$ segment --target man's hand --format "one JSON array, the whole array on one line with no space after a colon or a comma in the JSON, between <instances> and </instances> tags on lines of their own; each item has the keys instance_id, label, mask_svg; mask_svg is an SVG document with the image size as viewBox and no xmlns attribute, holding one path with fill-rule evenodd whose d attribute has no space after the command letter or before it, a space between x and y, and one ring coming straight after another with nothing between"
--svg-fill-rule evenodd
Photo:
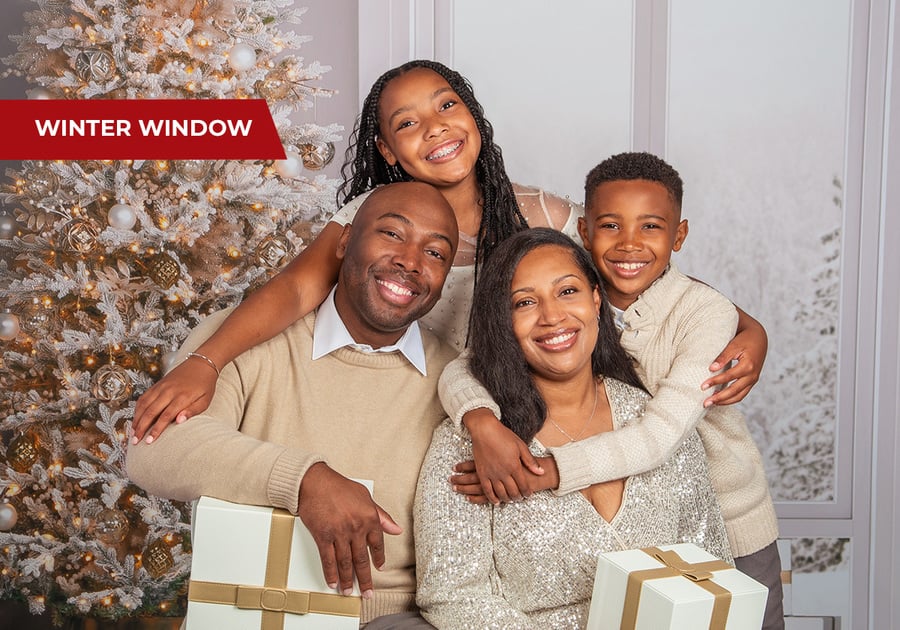
<instances>
[{"instance_id":1,"label":"man's hand","mask_svg":"<svg viewBox=\"0 0 900 630\"><path fill-rule=\"evenodd\" d=\"M332 588L338 588L345 595L351 595L355 573L363 598L372 598L373 590L369 553L376 569L380 569L385 562L383 533L398 535L403 531L386 512L376 504L365 487L340 475L320 461L308 469L301 482L298 515L313 537L317 545L326 583Z\"/></svg>"},{"instance_id":2,"label":"man's hand","mask_svg":"<svg viewBox=\"0 0 900 630\"><path fill-rule=\"evenodd\" d=\"M459 493L465 495L468 501L475 504L482 504L490 502L483 489L483 485L476 470L475 462L470 460L454 465L454 475L449 478L454 490ZM553 456L536 458L537 463L546 471L541 475L536 475L524 468L525 484L528 488L529 494L537 491L557 488L559 484L558 470Z\"/></svg>"},{"instance_id":3,"label":"man's hand","mask_svg":"<svg viewBox=\"0 0 900 630\"><path fill-rule=\"evenodd\" d=\"M543 474L543 470L524 442L512 431L505 426L487 409L478 408L468 412L463 417L463 422L472 437L474 460L484 495L491 503L496 504L508 502L529 496L532 492L528 477Z\"/></svg>"}]
</instances>

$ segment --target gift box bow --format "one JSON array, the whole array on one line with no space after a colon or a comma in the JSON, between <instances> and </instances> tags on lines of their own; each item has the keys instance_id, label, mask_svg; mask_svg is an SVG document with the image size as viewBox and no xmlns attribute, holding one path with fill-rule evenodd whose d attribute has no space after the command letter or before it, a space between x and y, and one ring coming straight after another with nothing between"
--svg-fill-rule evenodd
<instances>
[{"instance_id":1,"label":"gift box bow","mask_svg":"<svg viewBox=\"0 0 900 630\"><path fill-rule=\"evenodd\" d=\"M628 575L621 625L621 630L635 630L642 586L645 581L670 577L684 577L711 593L714 597L713 609L708 630L724 630L731 602L731 592L711 580L714 571L732 569L732 565L720 560L715 560L696 563L687 563L673 550L664 551L654 547L641 549L663 565L658 568L634 571Z\"/></svg>"},{"instance_id":2,"label":"gift box bow","mask_svg":"<svg viewBox=\"0 0 900 630\"><path fill-rule=\"evenodd\" d=\"M193 580L189 582L188 601L232 605L240 609L253 609L263 611L260 630L282 630L284 621L284 614L303 614L314 613L358 617L360 613L360 597L348 596L287 588L287 583L295 518L286 510L274 509L271 518L264 586L244 585Z\"/></svg>"}]
</instances>

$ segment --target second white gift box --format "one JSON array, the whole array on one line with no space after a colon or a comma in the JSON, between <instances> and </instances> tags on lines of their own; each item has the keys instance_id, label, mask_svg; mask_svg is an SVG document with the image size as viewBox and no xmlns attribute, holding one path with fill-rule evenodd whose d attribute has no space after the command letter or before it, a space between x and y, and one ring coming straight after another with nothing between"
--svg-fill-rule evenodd
<instances>
[{"instance_id":1,"label":"second white gift box","mask_svg":"<svg viewBox=\"0 0 900 630\"><path fill-rule=\"evenodd\" d=\"M619 628L627 630L757 630L761 628L768 591L765 586L693 544L680 544L605 553L599 557L588 623L589 630L606 630Z\"/></svg>"},{"instance_id":2,"label":"second white gift box","mask_svg":"<svg viewBox=\"0 0 900 630\"><path fill-rule=\"evenodd\" d=\"M284 510L239 504L202 496L194 505L192 566L185 623L186 630L228 629L253 630L355 630L359 627L360 600L357 589L354 596L341 596L325 584L317 546L302 521Z\"/></svg>"}]
</instances>

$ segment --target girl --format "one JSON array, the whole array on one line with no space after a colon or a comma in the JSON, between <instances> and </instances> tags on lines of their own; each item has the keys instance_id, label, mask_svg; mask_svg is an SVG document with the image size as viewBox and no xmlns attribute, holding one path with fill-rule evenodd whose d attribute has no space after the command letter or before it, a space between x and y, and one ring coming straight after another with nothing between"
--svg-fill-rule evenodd
<instances>
[{"instance_id":1,"label":"girl","mask_svg":"<svg viewBox=\"0 0 900 630\"><path fill-rule=\"evenodd\" d=\"M345 180L337 195L345 204L311 244L274 278L242 302L206 342L140 397L135 408L133 441L153 441L173 419L180 422L208 407L220 368L247 349L270 338L318 306L335 283L339 266L335 251L343 225L351 221L366 192L381 184L415 179L435 185L454 208L460 231L460 246L439 303L422 321L460 351L465 345L469 306L478 272L501 240L528 226L554 227L577 239L578 206L532 188L514 186L506 174L500 149L493 141L493 130L467 81L460 74L437 62L418 59L388 71L375 82L363 105L342 170ZM738 334L716 361L722 363L741 357L734 367L706 381L710 385L732 383L711 398L722 405L740 401L758 379L766 350L766 333L756 321L743 314Z\"/></svg>"}]
</instances>

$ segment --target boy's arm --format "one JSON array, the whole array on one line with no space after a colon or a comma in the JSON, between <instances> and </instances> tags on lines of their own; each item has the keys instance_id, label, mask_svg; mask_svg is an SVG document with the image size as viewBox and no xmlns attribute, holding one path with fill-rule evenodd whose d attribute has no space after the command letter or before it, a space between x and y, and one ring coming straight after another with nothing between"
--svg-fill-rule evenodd
<instances>
[{"instance_id":1,"label":"boy's arm","mask_svg":"<svg viewBox=\"0 0 900 630\"><path fill-rule=\"evenodd\" d=\"M465 426L473 440L474 463L477 469L478 480L485 497L492 503L508 502L531 494L533 484L529 483L529 471L535 475L541 475L544 471L536 459L521 439L499 421L501 414L499 407L485 388L469 371L469 351L465 350L459 357L448 364L440 377L438 391L444 409L455 424ZM458 466L456 472L472 472L470 468Z\"/></svg>"},{"instance_id":2,"label":"boy's arm","mask_svg":"<svg viewBox=\"0 0 900 630\"><path fill-rule=\"evenodd\" d=\"M716 358L709 369L715 372L727 368L722 372L706 380L702 385L703 390L722 385L726 386L705 400L707 405L730 405L741 401L758 381L766 357L768 340L764 327L756 320L738 307L736 307L739 317L736 335ZM733 365L727 366L733 361Z\"/></svg>"},{"instance_id":3,"label":"boy's arm","mask_svg":"<svg viewBox=\"0 0 900 630\"><path fill-rule=\"evenodd\" d=\"M700 388L712 359L732 336L737 318L733 305L723 297L712 301L705 299L697 300L698 306L688 310L684 304L667 317L678 317L678 337L671 355L673 359L664 377L656 383L647 383L648 389L656 392L647 403L643 413L621 428L549 450L556 460L560 481L555 493L564 494L598 483L642 473L657 467L668 460L705 413L704 402L705 394ZM693 294L708 298L709 290ZM653 360L657 358L649 357L641 360Z\"/></svg>"},{"instance_id":4,"label":"boy's arm","mask_svg":"<svg viewBox=\"0 0 900 630\"><path fill-rule=\"evenodd\" d=\"M141 396L136 405L133 426L135 442L146 436L151 443L177 415L180 421L207 408L214 393L219 372L238 355L256 345L271 338L316 308L324 299L336 281L340 265L336 250L343 227L330 221L315 240L277 275L245 299L229 316L215 333L195 350L196 354L179 364Z\"/></svg>"}]
</instances>

